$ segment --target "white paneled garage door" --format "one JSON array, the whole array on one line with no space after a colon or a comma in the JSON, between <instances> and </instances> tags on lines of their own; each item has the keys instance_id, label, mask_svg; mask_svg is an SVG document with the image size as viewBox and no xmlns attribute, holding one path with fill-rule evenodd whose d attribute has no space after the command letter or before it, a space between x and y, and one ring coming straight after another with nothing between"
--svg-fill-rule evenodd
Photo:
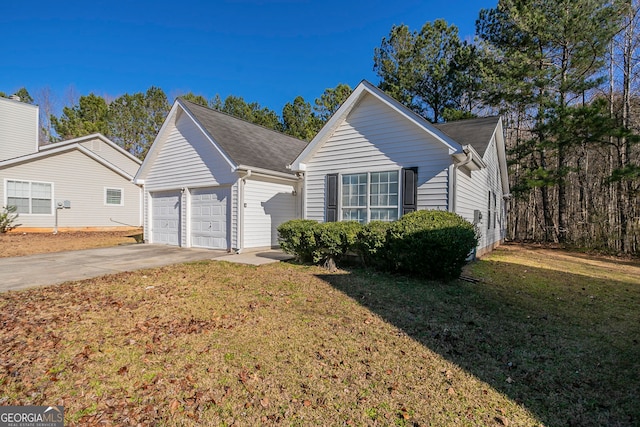
<instances>
[{"instance_id":1,"label":"white paneled garage door","mask_svg":"<svg viewBox=\"0 0 640 427\"><path fill-rule=\"evenodd\" d=\"M180 246L180 192L162 193L152 193L152 243L155 243Z\"/></svg>"},{"instance_id":2,"label":"white paneled garage door","mask_svg":"<svg viewBox=\"0 0 640 427\"><path fill-rule=\"evenodd\" d=\"M219 249L228 249L228 244L227 209L230 191L228 188L208 188L206 189L194 189L191 193L191 246L196 247Z\"/></svg>"},{"instance_id":3,"label":"white paneled garage door","mask_svg":"<svg viewBox=\"0 0 640 427\"><path fill-rule=\"evenodd\" d=\"M256 180L247 180L244 189L245 205L244 212L244 248L261 247L272 247L278 245L277 236L277 227L285 221L296 218L296 197L292 195L294 189L293 185L288 185Z\"/></svg>"}]
</instances>

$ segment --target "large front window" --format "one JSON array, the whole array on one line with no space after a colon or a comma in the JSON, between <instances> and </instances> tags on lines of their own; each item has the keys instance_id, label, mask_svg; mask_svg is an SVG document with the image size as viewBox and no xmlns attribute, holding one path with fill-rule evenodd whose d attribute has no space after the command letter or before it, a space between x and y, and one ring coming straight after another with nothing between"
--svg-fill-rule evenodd
<instances>
[{"instance_id":1,"label":"large front window","mask_svg":"<svg viewBox=\"0 0 640 427\"><path fill-rule=\"evenodd\" d=\"M366 223L373 220L392 221L398 219L399 208L398 203L399 198L398 193L398 171L385 171L342 175L342 219L346 221L351 220Z\"/></svg>"},{"instance_id":2,"label":"large front window","mask_svg":"<svg viewBox=\"0 0 640 427\"><path fill-rule=\"evenodd\" d=\"M25 181L16 181L8 180L6 185L7 203L8 206L16 206L17 210L16 212L20 214L52 214L52 184L48 183Z\"/></svg>"}]
</instances>

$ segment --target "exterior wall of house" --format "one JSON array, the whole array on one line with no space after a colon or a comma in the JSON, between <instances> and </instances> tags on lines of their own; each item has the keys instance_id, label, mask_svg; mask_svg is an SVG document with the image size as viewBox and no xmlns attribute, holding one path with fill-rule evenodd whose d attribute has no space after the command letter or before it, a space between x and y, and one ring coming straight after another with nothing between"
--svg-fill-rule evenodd
<instances>
[{"instance_id":1,"label":"exterior wall of house","mask_svg":"<svg viewBox=\"0 0 640 427\"><path fill-rule=\"evenodd\" d=\"M506 225L504 196L500 178L495 136L485 151L483 159L488 166L478 171L469 171L463 167L456 171L456 193L455 212L474 224L474 210L480 210L482 217L476 224L481 235L476 254L481 255L499 244L505 238Z\"/></svg>"},{"instance_id":2,"label":"exterior wall of house","mask_svg":"<svg viewBox=\"0 0 640 427\"><path fill-rule=\"evenodd\" d=\"M85 141L80 144L94 153L120 169L134 177L140 166L140 162L130 157L114 147L98 138L95 138L88 141Z\"/></svg>"},{"instance_id":3,"label":"exterior wall of house","mask_svg":"<svg viewBox=\"0 0 640 427\"><path fill-rule=\"evenodd\" d=\"M52 212L48 214L21 214L16 222L24 228L39 228L52 229L55 225L55 202L69 200L72 208L58 210L58 228L92 228L132 226L137 227L141 225L140 200L140 188L132 183L130 179L116 173L79 151L74 149L64 152L30 161L19 163L0 169L0 200L3 206L7 203L7 180L30 181L52 183ZM122 189L122 206L106 205L105 188Z\"/></svg>"},{"instance_id":4,"label":"exterior wall of house","mask_svg":"<svg viewBox=\"0 0 640 427\"><path fill-rule=\"evenodd\" d=\"M367 95L353 109L346 118L306 164L304 218L325 221L325 175L332 173L349 173L394 170L411 167L418 167L417 209L436 209L447 210L449 206L448 184L451 159L448 148L392 109L371 95Z\"/></svg>"},{"instance_id":5,"label":"exterior wall of house","mask_svg":"<svg viewBox=\"0 0 640 427\"><path fill-rule=\"evenodd\" d=\"M298 199L295 193L296 183L270 179L253 179L247 178L244 185L243 248L274 247L278 246L278 238L277 227L284 222L298 217L297 212Z\"/></svg>"},{"instance_id":6,"label":"exterior wall of house","mask_svg":"<svg viewBox=\"0 0 640 427\"><path fill-rule=\"evenodd\" d=\"M38 152L38 107L15 100L0 98L0 161Z\"/></svg>"},{"instance_id":7,"label":"exterior wall of house","mask_svg":"<svg viewBox=\"0 0 640 427\"><path fill-rule=\"evenodd\" d=\"M216 185L233 184L237 179L237 175L226 161L205 137L200 130L188 116L182 114L177 120L174 127L170 130L164 145L153 161L144 184L147 191L158 191L178 188L216 186Z\"/></svg>"}]
</instances>

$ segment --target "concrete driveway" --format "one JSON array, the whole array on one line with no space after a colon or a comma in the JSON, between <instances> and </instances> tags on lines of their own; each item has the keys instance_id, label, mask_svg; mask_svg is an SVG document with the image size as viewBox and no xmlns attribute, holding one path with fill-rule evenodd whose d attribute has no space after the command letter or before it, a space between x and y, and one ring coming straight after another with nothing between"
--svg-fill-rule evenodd
<instances>
[{"instance_id":1,"label":"concrete driveway","mask_svg":"<svg viewBox=\"0 0 640 427\"><path fill-rule=\"evenodd\" d=\"M49 285L75 280L80 280L110 274L192 261L212 259L228 255L226 251L174 247L162 245L140 244L113 247L35 255L9 258L0 258L0 292L27 288L36 286Z\"/></svg>"}]
</instances>

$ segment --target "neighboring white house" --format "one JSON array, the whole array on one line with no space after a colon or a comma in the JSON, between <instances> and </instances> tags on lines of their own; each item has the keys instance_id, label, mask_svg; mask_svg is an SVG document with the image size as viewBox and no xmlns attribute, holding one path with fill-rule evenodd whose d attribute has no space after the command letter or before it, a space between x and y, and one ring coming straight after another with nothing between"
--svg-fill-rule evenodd
<instances>
[{"instance_id":1,"label":"neighboring white house","mask_svg":"<svg viewBox=\"0 0 640 427\"><path fill-rule=\"evenodd\" d=\"M142 225L141 189L131 181L142 162L102 135L95 134L43 146L38 145L38 107L10 99L0 98L0 200L3 206L15 205L18 209L18 231L80 230L95 230L137 227Z\"/></svg>"},{"instance_id":2,"label":"neighboring white house","mask_svg":"<svg viewBox=\"0 0 640 427\"><path fill-rule=\"evenodd\" d=\"M476 254L481 255L490 250L504 239L506 226L506 202L509 191L502 123L499 117L466 120L437 125L432 124L405 107L368 82L363 81L290 166L291 171L305 177L302 190L302 217L322 221L356 220L364 223L374 220L392 221L408 212L425 209L440 209L457 213L476 225L481 235Z\"/></svg>"},{"instance_id":3,"label":"neighboring white house","mask_svg":"<svg viewBox=\"0 0 640 427\"><path fill-rule=\"evenodd\" d=\"M144 225L145 241L187 247L197 247L238 251L247 248L277 247L277 226L283 222L300 216L299 191L300 179L286 167L305 146L305 142L179 98L175 102L149 152L135 178L135 182L144 187Z\"/></svg>"}]
</instances>

